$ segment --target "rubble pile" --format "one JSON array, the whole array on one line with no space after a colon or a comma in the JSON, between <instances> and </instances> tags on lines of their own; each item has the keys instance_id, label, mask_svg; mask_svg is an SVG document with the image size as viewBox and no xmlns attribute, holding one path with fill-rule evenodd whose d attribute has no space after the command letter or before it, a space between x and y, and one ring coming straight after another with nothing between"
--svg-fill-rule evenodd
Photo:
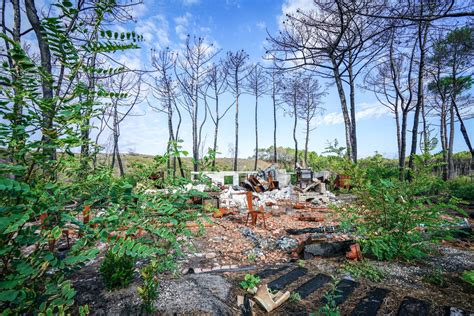
<instances>
[{"instance_id":1,"label":"rubble pile","mask_svg":"<svg viewBox=\"0 0 474 316\"><path fill-rule=\"evenodd\" d=\"M184 264L193 270L202 272L248 266L286 262L300 258L310 258L314 256L329 256L342 254L350 245L353 239L348 234L337 229L339 221L333 206L343 203L328 189L331 174L327 172L314 173L309 169L297 169L296 174L296 184L290 184L291 174L273 166L258 173L250 174L237 185L234 178L231 185L225 185L221 182L215 182L214 179L222 179L233 174L229 172L212 172L213 185L221 188L220 192L215 193L214 206L216 210L213 215L213 224L207 228L204 236L192 241L198 252L186 258ZM249 216L254 216L254 212L259 214L250 223ZM205 190L204 186L197 188L190 186L189 189Z\"/></svg>"}]
</instances>

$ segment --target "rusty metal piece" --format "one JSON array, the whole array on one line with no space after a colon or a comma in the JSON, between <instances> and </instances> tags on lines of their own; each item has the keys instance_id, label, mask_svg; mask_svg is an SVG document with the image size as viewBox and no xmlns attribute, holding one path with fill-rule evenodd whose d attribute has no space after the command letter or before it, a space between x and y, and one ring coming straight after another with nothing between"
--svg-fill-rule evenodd
<instances>
[{"instance_id":1,"label":"rusty metal piece","mask_svg":"<svg viewBox=\"0 0 474 316\"><path fill-rule=\"evenodd\" d=\"M301 221L316 222L320 222L324 221L324 216L323 216L319 214L301 214L298 216L298 220Z\"/></svg>"},{"instance_id":2,"label":"rusty metal piece","mask_svg":"<svg viewBox=\"0 0 474 316\"><path fill-rule=\"evenodd\" d=\"M351 183L350 185L351 180L351 176L341 175L338 174L336 177L334 184L334 188L337 189L342 189L340 188L347 189L351 189Z\"/></svg>"},{"instance_id":3,"label":"rusty metal piece","mask_svg":"<svg viewBox=\"0 0 474 316\"><path fill-rule=\"evenodd\" d=\"M350 260L360 261L363 258L359 243L356 243L350 246L350 252L349 250L346 254L346 258Z\"/></svg>"}]
</instances>

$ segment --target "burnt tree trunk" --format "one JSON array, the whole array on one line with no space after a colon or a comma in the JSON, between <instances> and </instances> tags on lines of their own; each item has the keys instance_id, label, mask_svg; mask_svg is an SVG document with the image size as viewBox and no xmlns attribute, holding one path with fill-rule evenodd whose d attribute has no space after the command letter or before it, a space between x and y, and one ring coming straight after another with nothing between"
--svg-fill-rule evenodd
<instances>
[{"instance_id":1,"label":"burnt tree trunk","mask_svg":"<svg viewBox=\"0 0 474 316\"><path fill-rule=\"evenodd\" d=\"M258 156L258 96L256 96L255 105L255 145L255 157L254 166L254 170L257 170Z\"/></svg>"},{"instance_id":2,"label":"burnt tree trunk","mask_svg":"<svg viewBox=\"0 0 474 316\"><path fill-rule=\"evenodd\" d=\"M344 120L345 130L346 142L347 158L352 161L352 129L351 119L350 119L348 110L346 97L345 95L338 64L333 56L331 56L331 59L334 76L337 89L341 104L341 108Z\"/></svg>"},{"instance_id":3,"label":"burnt tree trunk","mask_svg":"<svg viewBox=\"0 0 474 316\"><path fill-rule=\"evenodd\" d=\"M53 100L52 68L51 55L51 51L46 39L43 34L40 20L37 13L34 0L25 0L25 8L27 17L36 37L40 53L41 65L46 76L42 76L42 85L43 105L41 109L42 119L42 140L45 145L43 148L43 153L46 159L52 161L56 160L56 150L54 145L56 134L53 124L56 110Z\"/></svg>"}]
</instances>

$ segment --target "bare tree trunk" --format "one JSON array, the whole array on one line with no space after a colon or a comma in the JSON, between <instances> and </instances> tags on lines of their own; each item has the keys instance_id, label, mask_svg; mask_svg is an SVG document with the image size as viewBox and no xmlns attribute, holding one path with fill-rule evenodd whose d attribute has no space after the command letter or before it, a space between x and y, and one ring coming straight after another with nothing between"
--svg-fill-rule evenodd
<instances>
[{"instance_id":1,"label":"bare tree trunk","mask_svg":"<svg viewBox=\"0 0 474 316\"><path fill-rule=\"evenodd\" d=\"M453 152L454 137L455 125L454 102L452 102L451 101L449 110L450 116L450 120L449 143L447 156L448 164L448 179L452 179L454 175L454 171Z\"/></svg>"},{"instance_id":2,"label":"bare tree trunk","mask_svg":"<svg viewBox=\"0 0 474 316\"><path fill-rule=\"evenodd\" d=\"M407 128L408 110L403 110L402 112L401 133L401 144L399 161L400 177L402 180L405 179L405 175L406 153L406 140Z\"/></svg>"},{"instance_id":3,"label":"bare tree trunk","mask_svg":"<svg viewBox=\"0 0 474 316\"><path fill-rule=\"evenodd\" d=\"M423 131L423 152L425 155L429 153L429 143L430 143L428 127L426 115L424 101L422 104L421 115L422 113Z\"/></svg>"},{"instance_id":4,"label":"bare tree trunk","mask_svg":"<svg viewBox=\"0 0 474 316\"><path fill-rule=\"evenodd\" d=\"M420 51L419 66L418 76L417 95L417 101L415 107L415 112L413 122L412 135L412 139L410 155L409 162L409 168L414 172L414 161L417 149L417 143L419 120L420 113L422 109L424 100L424 91L423 86L424 82L425 62L425 57L426 53L425 48L427 40L428 32L428 25L423 26L423 22L419 22L418 39L419 47Z\"/></svg>"},{"instance_id":5,"label":"bare tree trunk","mask_svg":"<svg viewBox=\"0 0 474 316\"><path fill-rule=\"evenodd\" d=\"M277 127L276 108L276 93L275 88L276 90L276 85L273 81L272 99L273 105L273 128L274 126L273 133L273 141L274 145L273 152L273 163L277 163Z\"/></svg>"},{"instance_id":6,"label":"bare tree trunk","mask_svg":"<svg viewBox=\"0 0 474 316\"><path fill-rule=\"evenodd\" d=\"M215 113L216 117L215 121L214 138L213 149L215 154L217 151L217 142L218 138L219 120L220 122L219 115L219 95L217 92L215 95ZM216 160L216 155L214 155L212 163L212 169L215 170Z\"/></svg>"},{"instance_id":7,"label":"bare tree trunk","mask_svg":"<svg viewBox=\"0 0 474 316\"><path fill-rule=\"evenodd\" d=\"M356 122L355 99L355 88L353 72L352 63L352 55L349 51L349 60L348 73L349 77L350 97L350 102L351 124L351 146L352 144L351 151L352 161L357 164L357 143Z\"/></svg>"},{"instance_id":8,"label":"bare tree trunk","mask_svg":"<svg viewBox=\"0 0 474 316\"><path fill-rule=\"evenodd\" d=\"M346 98L343 87L341 77L337 63L334 57L331 57L331 61L332 63L334 76L337 89L341 104L341 107L345 125L346 144L347 154L348 159L352 161L352 127L351 122L348 111Z\"/></svg>"},{"instance_id":9,"label":"bare tree trunk","mask_svg":"<svg viewBox=\"0 0 474 316\"><path fill-rule=\"evenodd\" d=\"M30 24L36 36L40 53L41 65L46 76L42 78L42 92L45 105L41 110L43 118L42 135L42 139L45 144L43 151L44 155L50 160L56 160L56 150L53 144L55 135L53 123L56 110L53 100L53 88L52 83L49 77L52 76L52 71L51 54L49 46L43 34L40 20L37 13L34 0L25 0L25 4L26 14Z\"/></svg>"},{"instance_id":10,"label":"bare tree trunk","mask_svg":"<svg viewBox=\"0 0 474 316\"><path fill-rule=\"evenodd\" d=\"M192 121L193 141L193 171L198 171L199 165L198 163L199 159L199 154L198 133L198 128L197 124L198 114L198 89L196 86L195 90L196 88L194 95L195 100L194 101L194 105Z\"/></svg>"},{"instance_id":11,"label":"bare tree trunk","mask_svg":"<svg viewBox=\"0 0 474 316\"><path fill-rule=\"evenodd\" d=\"M441 104L440 125L440 134L442 151L443 161L445 163L442 167L442 174L443 180L447 180L448 179L447 152L447 133L446 112L446 106L444 102L444 100L442 106Z\"/></svg>"},{"instance_id":12,"label":"bare tree trunk","mask_svg":"<svg viewBox=\"0 0 474 316\"><path fill-rule=\"evenodd\" d=\"M257 170L258 156L258 96L256 96L255 105L255 138L256 142L255 147L255 157L254 166L254 170Z\"/></svg>"},{"instance_id":13,"label":"bare tree trunk","mask_svg":"<svg viewBox=\"0 0 474 316\"><path fill-rule=\"evenodd\" d=\"M167 152L168 156L167 165L168 173L171 167L171 162L170 158L171 146L174 146L174 141L175 141L174 137L173 120L173 113L172 102L169 96L168 99L168 107L167 111L168 117L168 127L169 139L167 147ZM175 176L176 171L174 167L172 173L174 178ZM173 162L174 160L173 166L175 166L175 158L173 154Z\"/></svg>"},{"instance_id":14,"label":"bare tree trunk","mask_svg":"<svg viewBox=\"0 0 474 316\"><path fill-rule=\"evenodd\" d=\"M238 158L238 154L239 128L239 97L238 86L237 88L236 99L236 103L235 122L235 148L234 152L233 171L237 171ZM238 79L236 79L236 82L238 82ZM237 73L236 76L237 78Z\"/></svg>"},{"instance_id":15,"label":"bare tree trunk","mask_svg":"<svg viewBox=\"0 0 474 316\"><path fill-rule=\"evenodd\" d=\"M298 143L296 135L297 123L297 117L298 119L297 110L297 97L296 92L294 92L293 97L293 113L294 117L293 136L295 147L294 168L296 169L298 162Z\"/></svg>"},{"instance_id":16,"label":"bare tree trunk","mask_svg":"<svg viewBox=\"0 0 474 316\"><path fill-rule=\"evenodd\" d=\"M474 151L468 134L463 120L461 116L456 102L454 101L453 103L460 126L460 129L467 146L471 154L471 159L474 163Z\"/></svg>"},{"instance_id":17,"label":"bare tree trunk","mask_svg":"<svg viewBox=\"0 0 474 316\"><path fill-rule=\"evenodd\" d=\"M401 153L401 135L400 120L398 106L398 95L396 96L395 107L395 112L394 110L396 127L397 139L397 145L398 155L398 159L400 159Z\"/></svg>"},{"instance_id":18,"label":"bare tree trunk","mask_svg":"<svg viewBox=\"0 0 474 316\"><path fill-rule=\"evenodd\" d=\"M310 120L308 119L306 119L306 133L305 144L304 155L304 159L305 167L308 167L308 146L309 142L310 124Z\"/></svg>"},{"instance_id":19,"label":"bare tree trunk","mask_svg":"<svg viewBox=\"0 0 474 316\"><path fill-rule=\"evenodd\" d=\"M180 139L179 138L179 134L182 121L182 118L181 113L178 107L175 105L176 112L178 115L178 123L177 125L175 139L177 143ZM180 156L177 157L178 164L180 171L181 177L185 177L184 169L183 167L182 160Z\"/></svg>"}]
</instances>

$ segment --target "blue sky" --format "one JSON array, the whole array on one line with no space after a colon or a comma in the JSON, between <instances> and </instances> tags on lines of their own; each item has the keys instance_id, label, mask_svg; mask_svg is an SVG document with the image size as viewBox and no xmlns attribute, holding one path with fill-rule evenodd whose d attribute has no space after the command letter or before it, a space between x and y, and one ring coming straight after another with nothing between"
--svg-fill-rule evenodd
<instances>
[{"instance_id":1,"label":"blue sky","mask_svg":"<svg viewBox=\"0 0 474 316\"><path fill-rule=\"evenodd\" d=\"M225 1L211 0L191 0L157 1L145 0L144 5L133 10L138 22L127 27L134 27L145 36L146 41L142 46L142 51L130 53L124 60L127 64L146 69L149 58L149 49L169 47L178 49L187 34L203 36L221 50L220 58L224 57L226 51L244 49L250 56L250 62L262 61L265 51L265 40L267 36L267 30L272 34L276 33L283 13L310 5L311 1L305 0L286 0L282 1L260 0L229 0ZM373 94L358 88L356 96L358 112L358 131L359 153L362 157L378 152L390 157L396 157L396 147L395 124L392 116L382 105L378 104ZM164 116L151 110L143 103L136 110L144 116L127 118L121 129L121 150L149 154L163 153L167 138L167 128ZM328 94L323 100L324 114L315 119L316 129L311 133L309 147L319 153L323 152L328 142L337 138L342 145L344 141L344 129L339 100L334 86L328 86ZM246 95L242 97L240 115L240 157L250 156L254 150L253 96ZM259 112L259 147L267 147L273 144L272 136L273 130L271 100L268 96L261 98ZM218 143L220 156L230 156L229 148L233 148L234 132L234 113L233 108L223 120ZM292 130L292 119L280 108L278 115L278 145L293 147ZM189 118L185 116L182 134L185 148L190 150L191 139ZM208 148L212 144L213 130L212 121L207 121L204 136ZM465 144L457 128L455 142L455 151L467 150ZM298 132L300 138L299 145L302 149L305 134L301 128ZM467 121L467 128L473 138L472 121ZM233 101L230 96L224 96L224 103Z\"/></svg>"},{"instance_id":2,"label":"blue sky","mask_svg":"<svg viewBox=\"0 0 474 316\"><path fill-rule=\"evenodd\" d=\"M144 0L143 4L134 8L132 13L137 22L113 27L119 30L133 30L143 35L145 39L140 50L129 51L119 56L119 60L131 68L140 69L150 69L150 49L162 49L166 47L179 50L187 34L201 36L221 51L217 58L224 58L227 51L245 50L250 56L250 63L261 62L265 52L267 31L276 35L281 20L285 13L301 8L310 7L312 0L177 0L170 1L156 0ZM359 88L356 93L359 154L362 157L378 152L388 157L396 157L396 140L394 120L388 110L378 103L372 93ZM168 136L165 116L150 109L146 103L141 103L133 111L134 116L129 117L122 123L120 144L122 152L134 152L146 154L159 154L165 151ZM339 100L334 86L328 86L328 95L322 99L325 112L312 123L317 127L310 135L309 149L322 153L328 142L337 138L341 144L345 144L344 129ZM254 150L254 97L245 94L241 99L239 157L250 157ZM259 147L270 147L273 143L273 126L271 100L268 95L260 99L259 118ZM234 134L234 108L222 121L218 145L221 156L230 156L229 148L233 148ZM293 121L282 107L278 112L278 146L293 147L292 128ZM189 116L183 111L182 137L185 149L191 150L191 126ZM211 146L213 139L213 128L212 121L208 119L203 134L206 149ZM467 149L457 126L454 151L459 151ZM304 140L303 129L298 129L299 147L303 148ZM474 138L472 120L465 123L471 138ZM222 109L233 100L230 95L224 95ZM106 135L100 139L105 146L109 139Z\"/></svg>"}]
</instances>

